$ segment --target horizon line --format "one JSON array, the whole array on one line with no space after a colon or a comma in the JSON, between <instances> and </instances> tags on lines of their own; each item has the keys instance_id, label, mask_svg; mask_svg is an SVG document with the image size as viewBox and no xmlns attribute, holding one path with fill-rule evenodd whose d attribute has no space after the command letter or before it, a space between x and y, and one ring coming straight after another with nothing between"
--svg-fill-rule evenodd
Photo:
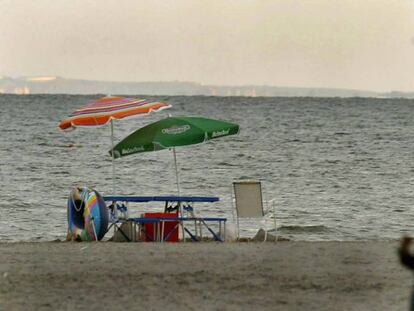
<instances>
[{"instance_id":1,"label":"horizon line","mask_svg":"<svg viewBox=\"0 0 414 311\"><path fill-rule=\"evenodd\" d=\"M353 91L374 93L379 94L400 93L407 94L414 93L414 90L410 91L392 90L382 91L363 89L340 87L318 86L287 86L263 84L213 84L194 81L176 80L159 80L135 81L103 80L99 80L83 78L78 78L66 77L58 75L30 75L16 76L0 75L0 80L6 79L17 80L24 80L31 83L44 83L54 81L59 79L66 80L86 81L90 82L111 83L120 83L118 84L127 83L170 83L189 84L193 84L207 87L240 88L262 87L273 88L305 89L337 90L346 91Z\"/></svg>"}]
</instances>

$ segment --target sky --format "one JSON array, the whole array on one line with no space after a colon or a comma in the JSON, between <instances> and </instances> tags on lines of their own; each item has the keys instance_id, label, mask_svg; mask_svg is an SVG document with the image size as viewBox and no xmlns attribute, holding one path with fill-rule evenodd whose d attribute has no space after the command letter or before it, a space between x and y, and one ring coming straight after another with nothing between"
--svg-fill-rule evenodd
<instances>
[{"instance_id":1,"label":"sky","mask_svg":"<svg viewBox=\"0 0 414 311\"><path fill-rule=\"evenodd\" d=\"M346 88L379 91L414 91L414 0L196 0L139 0L35 0L0 0L0 76L57 76L82 79L116 81L188 81L217 85L266 85L277 86Z\"/></svg>"}]
</instances>

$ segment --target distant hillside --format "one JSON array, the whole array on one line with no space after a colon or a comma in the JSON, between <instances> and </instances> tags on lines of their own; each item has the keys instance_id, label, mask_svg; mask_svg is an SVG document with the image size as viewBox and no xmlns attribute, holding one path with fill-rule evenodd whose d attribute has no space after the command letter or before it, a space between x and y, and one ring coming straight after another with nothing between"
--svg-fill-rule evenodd
<instances>
[{"instance_id":1,"label":"distant hillside","mask_svg":"<svg viewBox=\"0 0 414 311\"><path fill-rule=\"evenodd\" d=\"M204 85L198 83L173 81L167 82L116 82L67 79L59 77L30 77L16 78L2 77L0 80L0 93L25 94L110 94L137 95L181 95L228 96L244 96L257 97L262 96L311 97L395 97L414 98L414 93L391 92L387 93L382 93L367 91L345 89L323 88L275 87L277 86L226 86Z\"/></svg>"}]
</instances>

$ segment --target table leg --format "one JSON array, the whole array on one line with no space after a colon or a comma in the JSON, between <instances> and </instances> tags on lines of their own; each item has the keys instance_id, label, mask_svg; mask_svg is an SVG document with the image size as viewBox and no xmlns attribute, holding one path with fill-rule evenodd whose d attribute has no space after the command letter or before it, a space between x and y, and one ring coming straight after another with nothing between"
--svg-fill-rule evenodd
<instances>
[{"instance_id":1,"label":"table leg","mask_svg":"<svg viewBox=\"0 0 414 311\"><path fill-rule=\"evenodd\" d=\"M164 238L165 224L165 220L161 220L161 242L164 242Z\"/></svg>"},{"instance_id":2,"label":"table leg","mask_svg":"<svg viewBox=\"0 0 414 311\"><path fill-rule=\"evenodd\" d=\"M222 223L223 222L219 221L219 237L222 238Z\"/></svg>"},{"instance_id":3,"label":"table leg","mask_svg":"<svg viewBox=\"0 0 414 311\"><path fill-rule=\"evenodd\" d=\"M184 243L185 241L185 233L184 224L183 220L180 220L180 222L182 230L182 237ZM181 202L178 202L179 216L181 218L183 218L183 208Z\"/></svg>"},{"instance_id":4,"label":"table leg","mask_svg":"<svg viewBox=\"0 0 414 311\"><path fill-rule=\"evenodd\" d=\"M160 227L160 222L157 222L157 241L160 242L161 242L162 237L160 236L160 232L161 230L160 229L161 225Z\"/></svg>"}]
</instances>

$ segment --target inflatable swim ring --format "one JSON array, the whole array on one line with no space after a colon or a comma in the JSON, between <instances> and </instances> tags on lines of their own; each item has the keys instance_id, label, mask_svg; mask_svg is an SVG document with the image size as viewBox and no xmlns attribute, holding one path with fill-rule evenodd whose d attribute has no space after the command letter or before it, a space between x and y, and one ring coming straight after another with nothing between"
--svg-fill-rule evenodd
<instances>
[{"instance_id":1,"label":"inflatable swim ring","mask_svg":"<svg viewBox=\"0 0 414 311\"><path fill-rule=\"evenodd\" d=\"M101 195L96 191L86 187L81 188L74 188L69 195L67 206L68 220L68 240L87 241L97 241L101 240L107 231L108 225L108 209Z\"/></svg>"}]
</instances>

